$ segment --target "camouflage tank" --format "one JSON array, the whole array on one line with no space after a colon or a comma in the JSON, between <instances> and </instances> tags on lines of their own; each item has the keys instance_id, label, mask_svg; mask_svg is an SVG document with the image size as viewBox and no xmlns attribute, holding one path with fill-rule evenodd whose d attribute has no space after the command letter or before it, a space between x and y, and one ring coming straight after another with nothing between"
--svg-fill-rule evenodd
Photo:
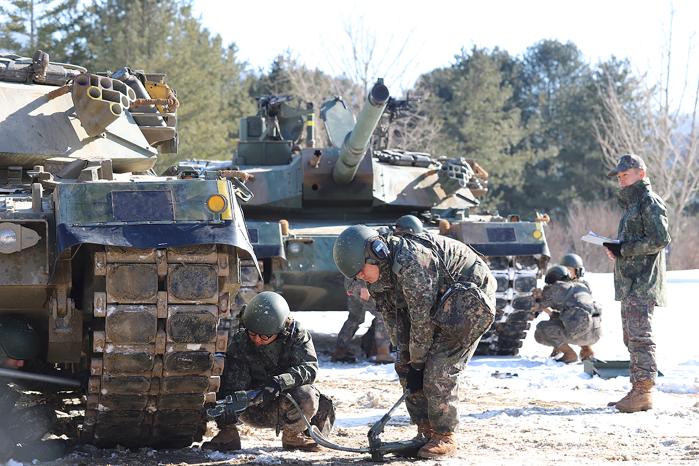
<instances>
[{"instance_id":1,"label":"camouflage tank","mask_svg":"<svg viewBox=\"0 0 699 466\"><path fill-rule=\"evenodd\" d=\"M357 119L339 96L322 103L319 114L329 143L324 147L315 146L315 115L312 104L293 106L291 96L264 96L258 99L258 115L241 119L239 146L232 162L191 161L181 163L178 169L196 176L235 166L255 177L248 185L256 197L243 205L251 239L262 268L263 280L258 282L253 264L243 264L241 297L247 298L265 288L282 293L294 310L346 310L346 298L342 278L333 261L332 248L336 237L347 226L360 223L375 226L390 226L403 214L417 214L432 233L447 235L467 243L488 259L498 282L498 313L495 324L481 342L477 354L516 355L533 316L531 295L549 255L545 239L543 219L529 222L489 215L475 215L470 212L479 205L478 198L487 192L487 172L474 161L461 158L436 160L428 154L382 148L389 125L402 103L391 98L386 87L381 80L372 89Z\"/></svg>"},{"instance_id":2,"label":"camouflage tank","mask_svg":"<svg viewBox=\"0 0 699 466\"><path fill-rule=\"evenodd\" d=\"M31 58L0 54L0 314L18 316L32 325L42 337L41 359L46 370L80 380L84 417L78 421L81 440L100 445L180 447L201 439L205 426L204 404L215 400L224 361L218 354L226 350L228 332L218 323L228 317L230 304L240 288L239 258L255 261L237 198L238 189L229 180L182 179L156 176L152 170L158 155L177 151L176 109L179 102L162 74L151 74L123 68L112 74L94 74L79 66L50 62L47 54L40 51Z\"/></svg>"}]
</instances>

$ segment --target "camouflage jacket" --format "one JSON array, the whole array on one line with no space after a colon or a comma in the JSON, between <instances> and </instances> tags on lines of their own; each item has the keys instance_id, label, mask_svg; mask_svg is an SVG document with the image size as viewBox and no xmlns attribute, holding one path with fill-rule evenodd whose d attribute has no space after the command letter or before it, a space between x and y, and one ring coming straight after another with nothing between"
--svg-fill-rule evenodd
<instances>
[{"instance_id":1,"label":"camouflage jacket","mask_svg":"<svg viewBox=\"0 0 699 466\"><path fill-rule=\"evenodd\" d=\"M393 343L401 352L410 352L410 361L414 363L423 363L431 346L436 325L433 318L442 295L454 281L473 284L484 291L486 305L495 310L494 279L487 265L469 246L447 237L422 233L397 236L386 235L386 240L390 250L390 259L380 265L380 279L368 287L389 331Z\"/></svg>"},{"instance_id":2,"label":"camouflage jacket","mask_svg":"<svg viewBox=\"0 0 699 466\"><path fill-rule=\"evenodd\" d=\"M540 303L542 307L550 307L562 314L580 309L589 313L593 316L597 316L601 315L601 307L594 300L586 283L582 281L572 280L574 281L559 281L544 287L542 293L542 297Z\"/></svg>"},{"instance_id":3,"label":"camouflage jacket","mask_svg":"<svg viewBox=\"0 0 699 466\"><path fill-rule=\"evenodd\" d=\"M621 257L616 258L614 275L615 287L615 299L619 301L631 297L652 301L659 306L665 305L665 248L670 242L665 203L652 191L649 180L641 180L623 189L618 194L619 203L625 210L619 224L618 239L622 242Z\"/></svg>"},{"instance_id":4,"label":"camouflage jacket","mask_svg":"<svg viewBox=\"0 0 699 466\"><path fill-rule=\"evenodd\" d=\"M282 390L286 391L296 387L314 382L318 371L318 361L310 333L302 327L299 322L291 319L286 328L275 341L268 345L258 346L251 342L245 330L238 331L231 339L227 351L223 387L224 391L248 390L258 388L268 384L273 376L280 382Z\"/></svg>"}]
</instances>

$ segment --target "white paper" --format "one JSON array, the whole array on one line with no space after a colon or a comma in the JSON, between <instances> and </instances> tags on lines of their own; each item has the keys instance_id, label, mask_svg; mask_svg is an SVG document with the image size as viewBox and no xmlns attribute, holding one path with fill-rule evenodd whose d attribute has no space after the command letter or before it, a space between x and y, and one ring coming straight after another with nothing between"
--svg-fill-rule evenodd
<instances>
[{"instance_id":1,"label":"white paper","mask_svg":"<svg viewBox=\"0 0 699 466\"><path fill-rule=\"evenodd\" d=\"M614 239L599 235L592 231L589 231L587 234L581 237L581 240L594 244L599 245L603 245L604 242L610 243L614 243L618 244L621 241Z\"/></svg>"}]
</instances>

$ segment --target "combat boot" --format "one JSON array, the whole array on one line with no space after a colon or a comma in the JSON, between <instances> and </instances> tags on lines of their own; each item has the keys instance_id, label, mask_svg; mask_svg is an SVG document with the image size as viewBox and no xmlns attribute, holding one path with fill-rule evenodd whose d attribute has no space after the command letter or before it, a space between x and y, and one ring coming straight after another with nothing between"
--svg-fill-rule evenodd
<instances>
[{"instance_id":1,"label":"combat boot","mask_svg":"<svg viewBox=\"0 0 699 466\"><path fill-rule=\"evenodd\" d=\"M578 361L578 357L574 350L567 344L563 344L556 348L556 353L562 353L562 356L557 359L557 361L562 362L568 364Z\"/></svg>"},{"instance_id":2,"label":"combat boot","mask_svg":"<svg viewBox=\"0 0 699 466\"><path fill-rule=\"evenodd\" d=\"M429 440L432 434L432 429L431 425L429 421L423 421L417 423L417 434L412 440L418 441L422 440L427 441Z\"/></svg>"},{"instance_id":3,"label":"combat boot","mask_svg":"<svg viewBox=\"0 0 699 466\"><path fill-rule=\"evenodd\" d=\"M228 451L236 451L241 449L241 442L238 430L235 424L221 426L218 434L210 441L203 444L202 448L207 450Z\"/></svg>"},{"instance_id":4,"label":"combat boot","mask_svg":"<svg viewBox=\"0 0 699 466\"><path fill-rule=\"evenodd\" d=\"M331 362L342 362L353 363L357 360L353 353L348 349L344 347L337 347L334 352L331 356Z\"/></svg>"},{"instance_id":5,"label":"combat boot","mask_svg":"<svg viewBox=\"0 0 699 466\"><path fill-rule=\"evenodd\" d=\"M581 346L580 353L579 352L580 359L584 361L585 360L590 359L594 357L594 353L591 346Z\"/></svg>"},{"instance_id":6,"label":"combat boot","mask_svg":"<svg viewBox=\"0 0 699 466\"><path fill-rule=\"evenodd\" d=\"M619 412L630 413L652 409L652 389L654 385L654 381L650 380L645 380L633 383L633 388L625 397L614 405Z\"/></svg>"},{"instance_id":7,"label":"combat boot","mask_svg":"<svg viewBox=\"0 0 699 466\"><path fill-rule=\"evenodd\" d=\"M439 458L452 455L459 449L453 432L441 433L433 431L432 430L430 439L427 444L422 447L418 452L418 457L423 458Z\"/></svg>"},{"instance_id":8,"label":"combat boot","mask_svg":"<svg viewBox=\"0 0 699 466\"><path fill-rule=\"evenodd\" d=\"M395 358L391 355L390 350L390 344L384 344L377 347L376 350L375 362L379 364L390 364L395 363Z\"/></svg>"},{"instance_id":9,"label":"combat boot","mask_svg":"<svg viewBox=\"0 0 699 466\"><path fill-rule=\"evenodd\" d=\"M282 445L285 450L320 451L320 447L313 439L309 437L303 432L293 432L285 428L282 433Z\"/></svg>"}]
</instances>

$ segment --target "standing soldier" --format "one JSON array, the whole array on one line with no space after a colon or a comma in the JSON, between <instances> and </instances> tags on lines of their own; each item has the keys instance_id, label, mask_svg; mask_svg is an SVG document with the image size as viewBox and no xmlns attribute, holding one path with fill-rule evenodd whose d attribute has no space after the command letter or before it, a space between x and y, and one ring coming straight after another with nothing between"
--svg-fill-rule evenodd
<instances>
[{"instance_id":1,"label":"standing soldier","mask_svg":"<svg viewBox=\"0 0 699 466\"><path fill-rule=\"evenodd\" d=\"M257 295L247 304L241 320L244 328L233 336L228 347L226 361L220 393L225 396L241 390L262 389L263 403L248 408L240 416L240 420L255 427L282 429L282 445L284 449L298 449L316 452L320 448L312 439L304 434L306 427L301 415L311 420L318 410L320 394L313 384L318 370L317 357L310 334L290 314L289 306L282 296L266 291ZM239 450L241 446L239 434L235 424L219 425L220 431L205 447L210 449L227 450ZM283 393L289 393L300 406L303 413L298 412L286 398L279 396Z\"/></svg>"},{"instance_id":2,"label":"standing soldier","mask_svg":"<svg viewBox=\"0 0 699 466\"><path fill-rule=\"evenodd\" d=\"M362 225L358 225L345 229L335 242L333 256L339 270L347 277L366 281L388 328L393 342L398 349L399 356L396 367L401 385L411 393L405 401L411 419L418 427L418 434L429 441L417 452L420 458L438 458L453 454L458 448L454 433L458 423L458 376L474 352L480 339L494 321L496 282L484 261L467 245L446 237L423 234L414 234L403 236L381 235L375 230Z\"/></svg>"},{"instance_id":3,"label":"standing soldier","mask_svg":"<svg viewBox=\"0 0 699 466\"><path fill-rule=\"evenodd\" d=\"M652 318L654 306L665 306L665 249L670 243L666 207L658 195L653 192L646 174L646 165L638 155L627 154L621 156L615 168L609 172L607 176L616 176L621 189L618 196L619 203L624 210L618 229L618 243L604 243L609 258L615 262L614 273L615 299L621 301L621 312L624 342L630 353L630 377L632 390L620 400L609 404L622 412L644 411L652 408L652 391L657 373L654 342L652 336Z\"/></svg>"},{"instance_id":4,"label":"standing soldier","mask_svg":"<svg viewBox=\"0 0 699 466\"><path fill-rule=\"evenodd\" d=\"M375 362L380 363L391 363L396 362L390 352L390 340L381 316L376 310L376 304L370 295L365 282L355 279L345 278L345 287L347 295L348 317L338 334L336 348L331 358L333 362L355 362L356 358L350 347L350 342L364 320L367 312L371 313L374 317L370 331L373 335L376 355Z\"/></svg>"},{"instance_id":5,"label":"standing soldier","mask_svg":"<svg viewBox=\"0 0 699 466\"><path fill-rule=\"evenodd\" d=\"M584 360L594 356L592 345L600 339L601 333L601 308L593 299L587 286L571 278L566 267L558 265L550 268L545 277L546 286L536 301L540 309L549 315L549 320L539 322L536 327L535 340L540 344L553 347L552 357L562 353L559 361L569 364L578 360L578 356L569 344L581 345L580 359Z\"/></svg>"}]
</instances>

